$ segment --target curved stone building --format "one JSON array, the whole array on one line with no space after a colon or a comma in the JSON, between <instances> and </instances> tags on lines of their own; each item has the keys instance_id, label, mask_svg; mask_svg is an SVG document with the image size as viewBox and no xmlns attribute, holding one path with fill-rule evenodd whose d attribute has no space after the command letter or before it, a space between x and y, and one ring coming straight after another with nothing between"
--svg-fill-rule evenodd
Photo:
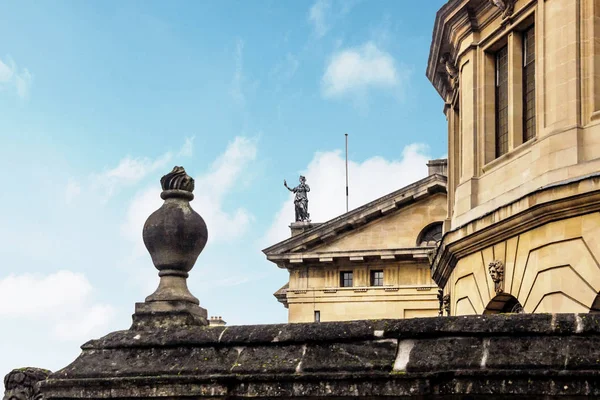
<instances>
[{"instance_id":1,"label":"curved stone building","mask_svg":"<svg viewBox=\"0 0 600 400\"><path fill-rule=\"evenodd\" d=\"M444 224L444 237L432 265L432 277L450 298L450 315L460 315L503 312L556 313L592 312L600 307L597 300L600 286L600 2L595 0L451 0L439 10L436 17L426 75L445 102L444 111L448 121L449 163L448 198L448 217Z\"/></svg>"}]
</instances>

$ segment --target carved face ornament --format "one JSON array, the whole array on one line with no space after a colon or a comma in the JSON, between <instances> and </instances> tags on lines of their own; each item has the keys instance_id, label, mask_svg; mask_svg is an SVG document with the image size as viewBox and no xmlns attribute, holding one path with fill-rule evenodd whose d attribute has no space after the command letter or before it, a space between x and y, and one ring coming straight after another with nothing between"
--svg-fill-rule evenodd
<instances>
[{"instance_id":1,"label":"carved face ornament","mask_svg":"<svg viewBox=\"0 0 600 400\"><path fill-rule=\"evenodd\" d=\"M489 272L492 279L495 283L501 281L503 277L504 271L504 267L501 261L494 261L489 264Z\"/></svg>"}]
</instances>

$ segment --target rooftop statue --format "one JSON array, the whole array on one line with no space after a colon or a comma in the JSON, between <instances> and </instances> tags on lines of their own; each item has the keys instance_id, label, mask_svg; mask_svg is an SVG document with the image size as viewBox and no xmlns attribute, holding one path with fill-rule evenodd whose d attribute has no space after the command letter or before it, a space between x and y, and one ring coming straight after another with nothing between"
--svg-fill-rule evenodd
<instances>
[{"instance_id":1,"label":"rooftop statue","mask_svg":"<svg viewBox=\"0 0 600 400\"><path fill-rule=\"evenodd\" d=\"M306 183L306 179L304 176L300 176L299 180L300 184L294 188L290 188L287 184L286 180L284 180L284 185L287 189L295 194L295 198L294 202L295 206L295 222L310 222L310 215L308 211L308 199L307 194L310 190L310 187Z\"/></svg>"}]
</instances>

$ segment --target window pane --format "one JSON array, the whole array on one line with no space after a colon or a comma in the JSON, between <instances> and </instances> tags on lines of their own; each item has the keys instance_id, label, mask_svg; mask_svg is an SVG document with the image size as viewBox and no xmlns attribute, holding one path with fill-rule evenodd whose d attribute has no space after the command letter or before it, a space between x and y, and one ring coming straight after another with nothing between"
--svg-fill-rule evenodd
<instances>
[{"instance_id":1,"label":"window pane","mask_svg":"<svg viewBox=\"0 0 600 400\"><path fill-rule=\"evenodd\" d=\"M352 271L345 271L340 273L340 286L343 287L352 287L353 285L353 275Z\"/></svg>"},{"instance_id":2,"label":"window pane","mask_svg":"<svg viewBox=\"0 0 600 400\"><path fill-rule=\"evenodd\" d=\"M372 270L370 276L371 274L371 286L383 286L383 271L381 270L376 270L378 271Z\"/></svg>"},{"instance_id":3,"label":"window pane","mask_svg":"<svg viewBox=\"0 0 600 400\"><path fill-rule=\"evenodd\" d=\"M534 27L530 28L524 32L523 51L524 62L523 73L523 103L524 107L523 114L523 142L527 141L535 137L536 118L535 107L535 40Z\"/></svg>"},{"instance_id":4,"label":"window pane","mask_svg":"<svg viewBox=\"0 0 600 400\"><path fill-rule=\"evenodd\" d=\"M495 139L496 145L496 158L504 154L508 151L508 49L506 45L496 53L496 135Z\"/></svg>"}]
</instances>

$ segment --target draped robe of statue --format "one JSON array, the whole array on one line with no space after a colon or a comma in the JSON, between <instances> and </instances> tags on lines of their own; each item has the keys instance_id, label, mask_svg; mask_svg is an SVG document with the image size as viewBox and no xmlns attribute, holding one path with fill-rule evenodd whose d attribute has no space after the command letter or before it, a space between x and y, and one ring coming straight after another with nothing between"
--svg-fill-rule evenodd
<instances>
[{"instance_id":1,"label":"draped robe of statue","mask_svg":"<svg viewBox=\"0 0 600 400\"><path fill-rule=\"evenodd\" d=\"M296 194L294 202L295 206L295 218L296 222L310 222L310 215L308 211L308 198L307 194L310 190L310 187L306 184L306 180L304 177L300 177L300 184L293 188L289 188L286 183L284 183L287 189Z\"/></svg>"}]
</instances>

